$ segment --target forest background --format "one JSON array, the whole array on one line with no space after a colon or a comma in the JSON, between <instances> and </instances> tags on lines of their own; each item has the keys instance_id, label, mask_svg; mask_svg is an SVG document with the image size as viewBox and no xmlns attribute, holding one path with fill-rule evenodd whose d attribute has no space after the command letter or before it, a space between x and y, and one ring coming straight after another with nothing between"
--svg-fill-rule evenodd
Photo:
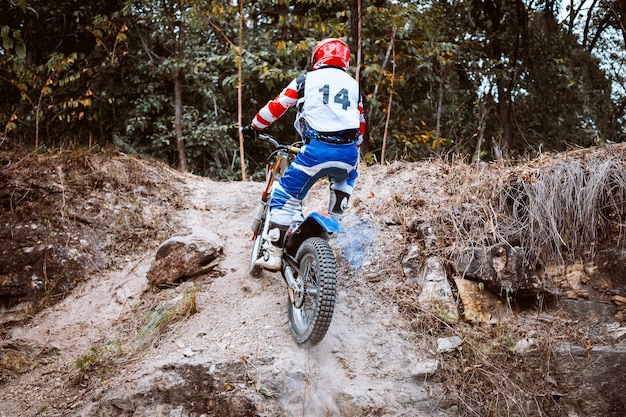
<instances>
[{"instance_id":1,"label":"forest background","mask_svg":"<svg viewBox=\"0 0 626 417\"><path fill-rule=\"evenodd\" d=\"M12 139L37 152L82 147L96 149L112 146L121 151L161 160L180 169L219 180L261 178L267 149L260 143L243 143L236 127L249 122L256 111L310 65L311 48L324 37L339 37L349 42L353 55L351 72L360 82L369 130L361 152L366 163L455 155L472 161L530 157L545 152L624 141L626 98L626 0L447 0L397 1L373 0L327 1L291 0L230 1L184 0L60 0L3 0L0 9L0 140ZM296 141L291 117L283 117L270 130L284 142Z\"/></svg>"}]
</instances>

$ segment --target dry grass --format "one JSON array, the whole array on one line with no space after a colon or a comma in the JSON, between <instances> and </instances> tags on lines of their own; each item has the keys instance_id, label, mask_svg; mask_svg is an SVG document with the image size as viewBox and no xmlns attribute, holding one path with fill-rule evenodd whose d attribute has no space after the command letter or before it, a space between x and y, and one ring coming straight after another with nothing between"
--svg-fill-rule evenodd
<instances>
[{"instance_id":1,"label":"dry grass","mask_svg":"<svg viewBox=\"0 0 626 417\"><path fill-rule=\"evenodd\" d=\"M626 146L622 144L602 148L588 149L547 156L513 166L504 164L480 165L448 164L436 160L438 175L430 175L431 186L424 191L437 190L418 199L415 193L398 191L390 208L396 217L407 242L421 242L421 252L437 255L455 265L468 250L476 249L487 250L496 245L503 244L523 248L525 267L593 260L600 251L611 249L624 250L626 241ZM473 326L467 323L451 324L419 305L417 289L400 286L390 294L419 338L435 345L438 337L461 336L463 345L453 352L440 354L442 376L449 385L450 397L455 398L461 416L502 417L566 416L553 378L555 347L564 341L587 347L601 341L594 339L593 326L573 325L558 317L543 319L541 314L517 315L497 325ZM433 226L436 244L429 244L421 226ZM519 351L518 340L533 339L530 351Z\"/></svg>"},{"instance_id":2,"label":"dry grass","mask_svg":"<svg viewBox=\"0 0 626 417\"><path fill-rule=\"evenodd\" d=\"M548 377L550 361L545 359L549 353L546 348L529 356L515 352L515 340L519 337L512 326L502 325L494 327L484 327L458 326L456 330L463 339L463 346L455 352L443 354L442 369L447 381L451 382L459 403L461 415L482 417L499 416L517 416L522 417L546 415L544 411L557 405L551 395L551 389Z\"/></svg>"},{"instance_id":3,"label":"dry grass","mask_svg":"<svg viewBox=\"0 0 626 417\"><path fill-rule=\"evenodd\" d=\"M563 154L548 156L511 167L495 164L490 166L470 165L449 166L446 180L449 197L440 210L425 208L433 214L431 220L439 240L439 253L454 262L469 248L488 248L500 244L522 247L525 254L525 265L531 269L540 264L565 263L577 260L593 260L599 250L610 248L623 248L626 243L626 147L622 144L602 148L586 149Z\"/></svg>"},{"instance_id":4,"label":"dry grass","mask_svg":"<svg viewBox=\"0 0 626 417\"><path fill-rule=\"evenodd\" d=\"M184 289L180 295L173 300L160 305L146 314L146 319L139 332L141 346L151 345L159 342L162 336L170 330L174 328L176 324L181 322L190 316L198 312L197 295L200 287L195 286Z\"/></svg>"},{"instance_id":5,"label":"dry grass","mask_svg":"<svg viewBox=\"0 0 626 417\"><path fill-rule=\"evenodd\" d=\"M453 351L439 353L440 367L438 374L446 383L448 390L445 403L455 403L459 408L458 415L466 417L514 417L565 416L553 375L553 358L555 346L563 341L580 342L589 336L575 329L565 321L528 316L501 322L497 325L476 326L465 323L449 323L428 310L421 308L411 293L396 294L400 310L420 339L435 347L439 338L459 336L463 344ZM529 340L528 350L520 351L519 340Z\"/></svg>"},{"instance_id":6,"label":"dry grass","mask_svg":"<svg viewBox=\"0 0 626 417\"><path fill-rule=\"evenodd\" d=\"M529 264L557 262L565 263L580 259L587 260L593 259L599 250L605 247L620 247L624 245L624 234L626 230L626 149L623 145L591 150L576 151L560 158L548 158L539 161L536 167L530 165L514 172L498 186L497 193L499 197L498 206L501 221L500 233L506 242L517 242L526 250Z\"/></svg>"}]
</instances>

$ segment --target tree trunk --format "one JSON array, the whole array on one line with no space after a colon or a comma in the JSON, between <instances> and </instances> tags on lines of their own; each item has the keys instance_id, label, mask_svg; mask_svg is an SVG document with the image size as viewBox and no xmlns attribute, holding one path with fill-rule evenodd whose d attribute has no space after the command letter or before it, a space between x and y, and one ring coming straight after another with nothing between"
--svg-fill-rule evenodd
<instances>
[{"instance_id":1,"label":"tree trunk","mask_svg":"<svg viewBox=\"0 0 626 417\"><path fill-rule=\"evenodd\" d=\"M448 73L450 69L448 66L447 68L442 64L440 64L440 69L439 86L437 107L436 118L436 134L435 153L439 155L441 148L441 121L443 109L443 102L445 81Z\"/></svg>"},{"instance_id":2,"label":"tree trunk","mask_svg":"<svg viewBox=\"0 0 626 417\"><path fill-rule=\"evenodd\" d=\"M378 93L380 87L384 76L384 72L390 57L392 49L393 43L393 39L395 39L396 27L394 24L392 31L389 44L386 53L385 57L381 66L380 72L371 97L371 103L375 103ZM371 132L378 129L373 127L373 120L374 120L373 116L376 106L373 104L369 106L369 110L367 114L366 121L369 127L367 131ZM370 152L371 148L371 143L367 140L362 143L361 150L364 154Z\"/></svg>"},{"instance_id":3,"label":"tree trunk","mask_svg":"<svg viewBox=\"0 0 626 417\"><path fill-rule=\"evenodd\" d=\"M479 111L477 115L478 121L478 125L477 142L474 153L472 159L472 163L476 163L480 161L480 157L481 147L484 140L484 133L486 126L486 122L488 114L487 107L483 99L478 99L477 103L478 105Z\"/></svg>"},{"instance_id":4,"label":"tree trunk","mask_svg":"<svg viewBox=\"0 0 626 417\"><path fill-rule=\"evenodd\" d=\"M391 39L392 49L392 75L390 85L389 99L388 103L386 119L384 132L383 137L383 141L381 155L381 165L385 165L386 142L387 138L388 130L393 99L394 89L395 72L396 68L395 53L395 43L393 38Z\"/></svg>"},{"instance_id":5,"label":"tree trunk","mask_svg":"<svg viewBox=\"0 0 626 417\"><path fill-rule=\"evenodd\" d=\"M393 39L395 39L396 27L394 24L392 31L389 44L382 64L381 65L381 69L376 83L374 87L374 90L372 94L372 101L376 100L378 93L384 74L384 72L390 57L393 44ZM374 108L370 107L367 117L368 122L373 119L373 112Z\"/></svg>"},{"instance_id":6,"label":"tree trunk","mask_svg":"<svg viewBox=\"0 0 626 417\"><path fill-rule=\"evenodd\" d=\"M508 158L513 134L511 111L511 96L509 91L504 87L505 81L504 79L499 77L497 81L498 101L498 105L501 125L502 133L502 147L501 149L503 158Z\"/></svg>"},{"instance_id":7,"label":"tree trunk","mask_svg":"<svg viewBox=\"0 0 626 417\"><path fill-rule=\"evenodd\" d=\"M355 76L356 80L360 85L360 76L362 53L362 0L357 0L358 5L357 6L357 36L356 57L356 61L355 65L356 67Z\"/></svg>"},{"instance_id":8,"label":"tree trunk","mask_svg":"<svg viewBox=\"0 0 626 417\"><path fill-rule=\"evenodd\" d=\"M237 91L238 97L238 126L240 127L239 132L239 148L241 168L242 181L246 181L246 169L244 155L245 157L244 148L244 142L243 135L241 131L242 123L242 87L243 80L242 71L243 49L242 43L244 21L243 4L243 0L239 0L239 7L240 14L239 25L239 42L237 50L238 58L238 87Z\"/></svg>"},{"instance_id":9,"label":"tree trunk","mask_svg":"<svg viewBox=\"0 0 626 417\"><path fill-rule=\"evenodd\" d=\"M350 18L350 28L348 44L353 55L356 51L355 68L355 78L360 87L360 75L362 56L362 0L352 0L350 3L350 9L351 13ZM361 145L360 151L364 153L369 152L370 144L367 132L365 138ZM366 122L370 122L369 118L365 118ZM366 105L365 100L362 105Z\"/></svg>"},{"instance_id":10,"label":"tree trunk","mask_svg":"<svg viewBox=\"0 0 626 417\"><path fill-rule=\"evenodd\" d=\"M176 70L174 77L175 103L175 128L177 141L177 146L179 157L179 169L183 172L188 172L187 160L185 150L185 146L183 137L182 124L181 118L182 118L182 70Z\"/></svg>"},{"instance_id":11,"label":"tree trunk","mask_svg":"<svg viewBox=\"0 0 626 417\"><path fill-rule=\"evenodd\" d=\"M352 53L356 52L358 48L359 44L359 35L360 3L361 0L351 0L350 3L350 27L349 34L348 45Z\"/></svg>"},{"instance_id":12,"label":"tree trunk","mask_svg":"<svg viewBox=\"0 0 626 417\"><path fill-rule=\"evenodd\" d=\"M626 0L616 0L613 9L617 22L617 26L622 35L624 42L624 46L626 46Z\"/></svg>"},{"instance_id":13,"label":"tree trunk","mask_svg":"<svg viewBox=\"0 0 626 417\"><path fill-rule=\"evenodd\" d=\"M182 66L184 55L184 27L181 21L178 25L177 47L178 51L178 60L177 67L174 74L175 111L175 128L179 158L179 170L183 172L188 172L188 167L185 149L182 126L182 93L183 73Z\"/></svg>"},{"instance_id":14,"label":"tree trunk","mask_svg":"<svg viewBox=\"0 0 626 417\"><path fill-rule=\"evenodd\" d=\"M502 25L511 23L506 19L506 13L502 5L508 3L502 0L496 1L489 0L483 3L486 14L492 26L488 28L486 35L491 42L491 57L500 61L496 68L499 74L496 78L498 109L500 119L502 140L501 146L502 156L507 159L513 140L513 108L511 91L515 86L517 59L521 33L521 22L525 22L526 8L520 0L515 0L516 15L509 15L509 20L517 18L516 36L513 53L507 65L505 63L503 50L509 50L508 46L502 38L502 34L505 30Z\"/></svg>"}]
</instances>

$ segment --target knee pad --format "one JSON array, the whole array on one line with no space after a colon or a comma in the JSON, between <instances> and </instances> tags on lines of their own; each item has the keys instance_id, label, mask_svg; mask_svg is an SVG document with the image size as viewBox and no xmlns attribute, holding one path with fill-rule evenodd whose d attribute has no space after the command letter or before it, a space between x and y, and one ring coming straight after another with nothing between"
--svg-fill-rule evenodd
<instances>
[{"instance_id":1,"label":"knee pad","mask_svg":"<svg viewBox=\"0 0 626 417\"><path fill-rule=\"evenodd\" d=\"M343 215L344 211L347 207L350 195L344 192L338 190L334 190L330 189L330 197L329 212L334 215Z\"/></svg>"}]
</instances>

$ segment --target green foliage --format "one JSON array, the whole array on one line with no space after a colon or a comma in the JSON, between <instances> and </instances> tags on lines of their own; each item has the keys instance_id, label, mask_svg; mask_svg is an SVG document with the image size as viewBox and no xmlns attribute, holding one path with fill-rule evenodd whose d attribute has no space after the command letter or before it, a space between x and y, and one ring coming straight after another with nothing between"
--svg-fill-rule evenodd
<instances>
[{"instance_id":1,"label":"green foliage","mask_svg":"<svg viewBox=\"0 0 626 417\"><path fill-rule=\"evenodd\" d=\"M10 53L14 53L17 58L21 60L25 59L26 53L26 47L23 40L21 36L21 31L18 29L12 29L8 26L2 26L0 29L0 36L2 39L2 45L5 54Z\"/></svg>"},{"instance_id":2,"label":"green foliage","mask_svg":"<svg viewBox=\"0 0 626 417\"><path fill-rule=\"evenodd\" d=\"M121 341L119 340L115 340L113 341L109 341L104 345L91 347L89 351L80 356L74 363L75 367L83 374L88 374L98 368L105 369L110 366L115 359L120 357L123 353Z\"/></svg>"},{"instance_id":3,"label":"green foliage","mask_svg":"<svg viewBox=\"0 0 626 417\"><path fill-rule=\"evenodd\" d=\"M5 98L0 104L0 131L30 146L54 147L65 142L100 147L112 142L121 150L160 159L174 166L179 162L174 124L174 73L182 73L182 119L185 150L191 171L217 179L240 178L237 128L239 5L225 1L188 0L153 2L145 0L117 0L74 2L29 1L3 2L0 6L0 88ZM624 94L613 90L604 66L552 17L558 11L553 2L491 1L430 0L401 2L363 1L361 15L361 65L359 72L368 126L368 138L362 149L366 161L380 161L383 136L387 134L385 159L413 160L449 152L493 157L493 145L500 142L512 155L571 146L587 146L602 140L623 141ZM356 1L263 0L245 3L242 60L243 123L248 123L256 111L309 66L311 48L323 37L340 37L356 46ZM245 162L254 173L262 167L268 149L262 144L245 143ZM271 131L285 142L294 140L293 111L272 126ZM356 74L357 49L353 47L352 74ZM482 144L478 143L479 129L482 125ZM614 75L613 84L624 81Z\"/></svg>"},{"instance_id":4,"label":"green foliage","mask_svg":"<svg viewBox=\"0 0 626 417\"><path fill-rule=\"evenodd\" d=\"M5 131L31 146L40 144L50 146L79 138L86 140L98 130L96 114L100 103L93 100L94 89L98 87L97 80L102 71L102 58L97 53L96 45L88 30L90 21L94 16L111 14L116 15L119 11L118 1L84 3L80 6L69 2L53 3L35 0L30 2L3 2L0 8L3 48L0 54L0 87L6 94L6 100L0 103L0 121ZM11 42L11 33L15 41Z\"/></svg>"},{"instance_id":5,"label":"green foliage","mask_svg":"<svg viewBox=\"0 0 626 417\"><path fill-rule=\"evenodd\" d=\"M75 365L78 370L84 373L89 365L96 363L98 357L97 353L96 348L92 347L89 352L82 355L75 361Z\"/></svg>"}]
</instances>

